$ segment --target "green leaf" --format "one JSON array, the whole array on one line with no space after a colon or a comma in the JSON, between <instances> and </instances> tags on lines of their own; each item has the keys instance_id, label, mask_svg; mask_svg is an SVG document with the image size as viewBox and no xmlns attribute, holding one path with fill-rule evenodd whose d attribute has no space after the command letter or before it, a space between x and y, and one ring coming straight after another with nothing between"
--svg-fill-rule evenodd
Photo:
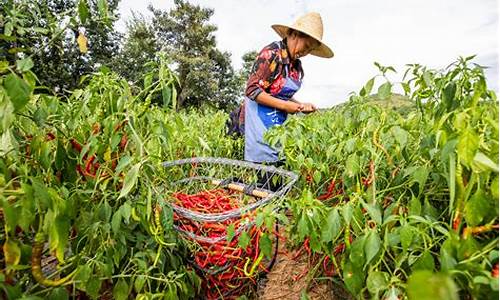
<instances>
[{"instance_id":1,"label":"green leaf","mask_svg":"<svg viewBox=\"0 0 500 300\"><path fill-rule=\"evenodd\" d=\"M456 91L456 84L453 82L449 82L445 87L441 95L441 98L446 107L448 111L453 107L453 102L455 97Z\"/></svg>"},{"instance_id":2,"label":"green leaf","mask_svg":"<svg viewBox=\"0 0 500 300\"><path fill-rule=\"evenodd\" d=\"M121 173L121 172L125 167L129 165L132 160L132 158L131 157L127 155L128 156L124 156L119 159L117 166L115 170L115 171L117 174ZM119 137L118 140L122 139L118 136Z\"/></svg>"},{"instance_id":3,"label":"green leaf","mask_svg":"<svg viewBox=\"0 0 500 300\"><path fill-rule=\"evenodd\" d=\"M99 15L102 19L107 20L108 18L108 5L107 0L98 0L97 3L99 14Z\"/></svg>"},{"instance_id":4,"label":"green leaf","mask_svg":"<svg viewBox=\"0 0 500 300\"><path fill-rule=\"evenodd\" d=\"M23 79L14 74L10 74L5 77L4 82L4 86L7 93L14 107L14 111L18 111L24 107L28 103L32 89Z\"/></svg>"},{"instance_id":5,"label":"green leaf","mask_svg":"<svg viewBox=\"0 0 500 300\"><path fill-rule=\"evenodd\" d=\"M144 85L143 89L146 89L150 87L153 81L153 78L154 74L150 73L145 75L144 76Z\"/></svg>"},{"instance_id":6,"label":"green leaf","mask_svg":"<svg viewBox=\"0 0 500 300\"><path fill-rule=\"evenodd\" d=\"M68 241L70 225L69 221L67 217L62 215L57 215L54 220L50 227L49 232L49 240L50 250L55 252L57 258L60 262L64 262L64 251L66 247Z\"/></svg>"},{"instance_id":7,"label":"green leaf","mask_svg":"<svg viewBox=\"0 0 500 300\"><path fill-rule=\"evenodd\" d=\"M479 243L472 237L470 236L466 238L461 240L460 241L457 251L457 260L460 261L466 260L475 254L479 252L480 248Z\"/></svg>"},{"instance_id":8,"label":"green leaf","mask_svg":"<svg viewBox=\"0 0 500 300\"><path fill-rule=\"evenodd\" d=\"M129 288L127 283L122 279L120 278L113 288L113 293L114 299L119 300L126 300L128 297L128 292Z\"/></svg>"},{"instance_id":9,"label":"green leaf","mask_svg":"<svg viewBox=\"0 0 500 300\"><path fill-rule=\"evenodd\" d=\"M137 293L140 293L142 290L146 281L146 279L144 275L138 275L135 279L134 284L134 288Z\"/></svg>"},{"instance_id":10,"label":"green leaf","mask_svg":"<svg viewBox=\"0 0 500 300\"><path fill-rule=\"evenodd\" d=\"M420 192L422 192L424 188L425 184L426 181L428 177L429 171L426 166L420 166L416 168L412 175L412 179L417 182L418 182Z\"/></svg>"},{"instance_id":11,"label":"green leaf","mask_svg":"<svg viewBox=\"0 0 500 300\"><path fill-rule=\"evenodd\" d=\"M349 257L349 261L351 262L353 267L357 268L362 269L363 266L365 262L365 252L364 248L365 240L366 236L362 236L357 238L351 245L351 247Z\"/></svg>"},{"instance_id":12,"label":"green leaf","mask_svg":"<svg viewBox=\"0 0 500 300\"><path fill-rule=\"evenodd\" d=\"M111 228L114 234L117 235L118 235L120 229L122 218L122 213L121 209L118 209L113 215L111 223Z\"/></svg>"},{"instance_id":13,"label":"green leaf","mask_svg":"<svg viewBox=\"0 0 500 300\"><path fill-rule=\"evenodd\" d=\"M480 225L485 217L489 214L491 208L490 201L486 197L483 190L479 189L465 204L465 214L464 216L468 226L472 226L472 227Z\"/></svg>"},{"instance_id":14,"label":"green leaf","mask_svg":"<svg viewBox=\"0 0 500 300\"><path fill-rule=\"evenodd\" d=\"M432 255L429 251L425 250L421 255L415 262L411 267L413 271L420 270L425 270L434 271L435 264L434 259Z\"/></svg>"},{"instance_id":15,"label":"green leaf","mask_svg":"<svg viewBox=\"0 0 500 300\"><path fill-rule=\"evenodd\" d=\"M413 239L413 236L415 231L414 227L408 224L406 224L400 228L400 234L401 244L404 252L406 252L408 248L412 243Z\"/></svg>"},{"instance_id":16,"label":"green leaf","mask_svg":"<svg viewBox=\"0 0 500 300\"><path fill-rule=\"evenodd\" d=\"M381 245L381 241L379 236L376 230L371 230L368 234L365 240L364 249L366 260L365 265L368 265L371 261L378 253L380 249Z\"/></svg>"},{"instance_id":17,"label":"green leaf","mask_svg":"<svg viewBox=\"0 0 500 300\"><path fill-rule=\"evenodd\" d=\"M198 136L198 140L200 144L203 148L203 149L207 151L211 151L211 149L209 145L202 137Z\"/></svg>"},{"instance_id":18,"label":"green leaf","mask_svg":"<svg viewBox=\"0 0 500 300\"><path fill-rule=\"evenodd\" d=\"M323 229L321 235L321 240L324 242L328 242L332 241L335 237L337 237L340 232L341 223L341 219L337 208L332 208L329 213L327 218L326 223L323 227Z\"/></svg>"},{"instance_id":19,"label":"green leaf","mask_svg":"<svg viewBox=\"0 0 500 300\"><path fill-rule=\"evenodd\" d=\"M385 83L381 85L378 89L378 98L384 100L382 99L386 99L391 95L391 91L392 85L390 82L385 82Z\"/></svg>"},{"instance_id":20,"label":"green leaf","mask_svg":"<svg viewBox=\"0 0 500 300\"><path fill-rule=\"evenodd\" d=\"M17 141L14 135L13 134L12 130L8 130L3 132L3 133L0 137L0 157L2 157L11 151L15 149L18 145Z\"/></svg>"},{"instance_id":21,"label":"green leaf","mask_svg":"<svg viewBox=\"0 0 500 300\"><path fill-rule=\"evenodd\" d=\"M138 179L139 171L141 167L141 163L137 163L128 171L126 175L124 180L124 184L120 193L119 198L125 197L132 189L136 184Z\"/></svg>"},{"instance_id":22,"label":"green leaf","mask_svg":"<svg viewBox=\"0 0 500 300\"><path fill-rule=\"evenodd\" d=\"M353 208L350 202L342 207L342 215L344 219L346 224L349 225L353 215Z\"/></svg>"},{"instance_id":23,"label":"green leaf","mask_svg":"<svg viewBox=\"0 0 500 300\"><path fill-rule=\"evenodd\" d=\"M240 236L238 242L238 246L243 249L247 248L250 242L250 238L247 232L245 231L243 231Z\"/></svg>"},{"instance_id":24,"label":"green leaf","mask_svg":"<svg viewBox=\"0 0 500 300\"><path fill-rule=\"evenodd\" d=\"M78 265L77 272L74 279L77 284L77 287L81 289L85 289L85 283L89 281L90 277L92 274L92 269L89 264L81 266L83 265L79 266Z\"/></svg>"},{"instance_id":25,"label":"green leaf","mask_svg":"<svg viewBox=\"0 0 500 300\"><path fill-rule=\"evenodd\" d=\"M378 225L382 224L382 215L381 210L378 204L368 204L364 202L362 202L363 207L364 207L370 216L372 220L374 220Z\"/></svg>"},{"instance_id":26,"label":"green leaf","mask_svg":"<svg viewBox=\"0 0 500 300\"><path fill-rule=\"evenodd\" d=\"M321 177L321 172L317 171L314 171L313 178L315 184L319 184L320 183L322 178Z\"/></svg>"},{"instance_id":27,"label":"green leaf","mask_svg":"<svg viewBox=\"0 0 500 300\"><path fill-rule=\"evenodd\" d=\"M490 279L488 277L484 276L476 276L475 278L474 276L473 283L477 285L482 284L489 285L490 283Z\"/></svg>"},{"instance_id":28,"label":"green leaf","mask_svg":"<svg viewBox=\"0 0 500 300\"><path fill-rule=\"evenodd\" d=\"M1 91L0 92L0 134L1 134L9 128L15 119L14 108L14 106L7 95Z\"/></svg>"},{"instance_id":29,"label":"green leaf","mask_svg":"<svg viewBox=\"0 0 500 300\"><path fill-rule=\"evenodd\" d=\"M408 138L408 134L409 135L407 131L398 126L395 126L391 128L391 132L394 137L398 143L402 148L406 146Z\"/></svg>"},{"instance_id":30,"label":"green leaf","mask_svg":"<svg viewBox=\"0 0 500 300\"><path fill-rule=\"evenodd\" d=\"M354 153L350 155L349 156L346 161L346 171L348 175L352 177L356 175L360 172L360 168L359 157Z\"/></svg>"},{"instance_id":31,"label":"green leaf","mask_svg":"<svg viewBox=\"0 0 500 300\"><path fill-rule=\"evenodd\" d=\"M419 198L415 197L412 194L412 197L410 201L409 215L421 215L422 206Z\"/></svg>"},{"instance_id":32,"label":"green leaf","mask_svg":"<svg viewBox=\"0 0 500 300\"><path fill-rule=\"evenodd\" d=\"M235 235L235 226L232 222L226 229L226 238L227 242L231 242L233 239Z\"/></svg>"},{"instance_id":33,"label":"green leaf","mask_svg":"<svg viewBox=\"0 0 500 300\"><path fill-rule=\"evenodd\" d=\"M255 224L257 227L261 227L263 225L264 221L264 217L265 217L263 212L259 212L256 217L255 220Z\"/></svg>"},{"instance_id":34,"label":"green leaf","mask_svg":"<svg viewBox=\"0 0 500 300\"><path fill-rule=\"evenodd\" d=\"M265 233L260 236L259 245L260 251L267 257L271 257L272 251L272 242L268 235L268 234Z\"/></svg>"},{"instance_id":35,"label":"green leaf","mask_svg":"<svg viewBox=\"0 0 500 300\"><path fill-rule=\"evenodd\" d=\"M129 222L132 208L131 205L127 202L126 202L121 206L120 210L122 211L122 215L125 222L127 225Z\"/></svg>"},{"instance_id":36,"label":"green leaf","mask_svg":"<svg viewBox=\"0 0 500 300\"><path fill-rule=\"evenodd\" d=\"M171 90L168 86L164 86L162 90L163 107L167 108L171 101Z\"/></svg>"},{"instance_id":37,"label":"green leaf","mask_svg":"<svg viewBox=\"0 0 500 300\"><path fill-rule=\"evenodd\" d=\"M366 281L368 290L372 295L377 295L382 291L386 289L389 281L389 277L387 273L385 272L373 271L369 272L369 273Z\"/></svg>"},{"instance_id":38,"label":"green leaf","mask_svg":"<svg viewBox=\"0 0 500 300\"><path fill-rule=\"evenodd\" d=\"M491 185L490 186L490 190L491 194L494 199L499 199L499 178L497 175L492 181Z\"/></svg>"},{"instance_id":39,"label":"green leaf","mask_svg":"<svg viewBox=\"0 0 500 300\"><path fill-rule=\"evenodd\" d=\"M12 22L9 22L5 23L4 31L4 35L7 36L7 37L12 35L13 27L13 26Z\"/></svg>"},{"instance_id":40,"label":"green leaf","mask_svg":"<svg viewBox=\"0 0 500 300\"><path fill-rule=\"evenodd\" d=\"M435 219L437 219L439 215L439 214L436 208L430 204L430 203L427 197L426 197L424 201L424 206L423 213L424 211L424 216L429 216Z\"/></svg>"},{"instance_id":41,"label":"green leaf","mask_svg":"<svg viewBox=\"0 0 500 300\"><path fill-rule=\"evenodd\" d=\"M466 111L462 111L464 112L456 113L455 115L454 122L453 120L453 125L457 131L462 131L466 129L468 125L468 121L470 117L469 113Z\"/></svg>"},{"instance_id":42,"label":"green leaf","mask_svg":"<svg viewBox=\"0 0 500 300\"><path fill-rule=\"evenodd\" d=\"M298 224L298 228L299 238L302 239L306 236L310 235L309 234L309 228L307 220L307 216L304 214L302 214L299 220Z\"/></svg>"},{"instance_id":43,"label":"green leaf","mask_svg":"<svg viewBox=\"0 0 500 300\"><path fill-rule=\"evenodd\" d=\"M376 78L371 78L371 79L367 81L367 82L362 89L360 93L361 96L369 96L372 90L374 83L374 79Z\"/></svg>"},{"instance_id":44,"label":"green leaf","mask_svg":"<svg viewBox=\"0 0 500 300\"><path fill-rule=\"evenodd\" d=\"M85 24L89 16L89 11L87 3L87 0L80 0L78 4L78 12L81 24Z\"/></svg>"},{"instance_id":45,"label":"green leaf","mask_svg":"<svg viewBox=\"0 0 500 300\"><path fill-rule=\"evenodd\" d=\"M275 222L276 218L272 214L267 214L264 220L264 223L268 232L272 232L274 230L275 226Z\"/></svg>"},{"instance_id":46,"label":"green leaf","mask_svg":"<svg viewBox=\"0 0 500 300\"><path fill-rule=\"evenodd\" d=\"M429 70L425 70L422 75L423 78L426 85L428 86L432 86L432 75L430 71Z\"/></svg>"},{"instance_id":47,"label":"green leaf","mask_svg":"<svg viewBox=\"0 0 500 300\"><path fill-rule=\"evenodd\" d=\"M410 300L420 300L424 299L429 300L457 300L459 299L456 285L451 277L442 273L434 273L430 271L417 271L409 276L407 288L408 296Z\"/></svg>"},{"instance_id":48,"label":"green leaf","mask_svg":"<svg viewBox=\"0 0 500 300\"><path fill-rule=\"evenodd\" d=\"M475 155L473 159L472 166L473 171L480 173L479 172L493 171L499 173L498 164L494 162L482 152L478 151Z\"/></svg>"},{"instance_id":49,"label":"green leaf","mask_svg":"<svg viewBox=\"0 0 500 300\"><path fill-rule=\"evenodd\" d=\"M473 129L468 128L460 135L457 146L457 151L460 158L467 166L471 166L476 153L479 147L479 136L475 133Z\"/></svg>"},{"instance_id":50,"label":"green leaf","mask_svg":"<svg viewBox=\"0 0 500 300\"><path fill-rule=\"evenodd\" d=\"M455 259L456 251L456 244L458 244L459 243L457 237L452 235L442 244L440 251L440 255L439 259L440 259L441 270L443 271L447 271L451 270L456 266L457 262L456 257Z\"/></svg>"},{"instance_id":51,"label":"green leaf","mask_svg":"<svg viewBox=\"0 0 500 300\"><path fill-rule=\"evenodd\" d=\"M48 299L55 300L67 300L70 298L66 289L62 287L57 287L52 290L48 296Z\"/></svg>"},{"instance_id":52,"label":"green leaf","mask_svg":"<svg viewBox=\"0 0 500 300\"><path fill-rule=\"evenodd\" d=\"M31 58L29 56L28 58L22 59L16 61L16 67L19 72L25 72L30 70L34 65L34 64Z\"/></svg>"},{"instance_id":53,"label":"green leaf","mask_svg":"<svg viewBox=\"0 0 500 300\"><path fill-rule=\"evenodd\" d=\"M404 82L402 82L401 85L404 91L406 96L408 96L410 94L411 90L410 85L408 83Z\"/></svg>"},{"instance_id":54,"label":"green leaf","mask_svg":"<svg viewBox=\"0 0 500 300\"><path fill-rule=\"evenodd\" d=\"M354 295L358 294L360 292L364 285L364 274L362 268L359 268L352 265L351 262L346 262L343 269L343 274L344 282L348 290Z\"/></svg>"}]
</instances>

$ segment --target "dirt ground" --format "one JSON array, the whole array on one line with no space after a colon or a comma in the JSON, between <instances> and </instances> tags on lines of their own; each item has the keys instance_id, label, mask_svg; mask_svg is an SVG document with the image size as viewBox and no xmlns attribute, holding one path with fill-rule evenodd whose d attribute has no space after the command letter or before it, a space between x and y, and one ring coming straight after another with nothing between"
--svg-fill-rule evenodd
<instances>
[{"instance_id":1,"label":"dirt ground","mask_svg":"<svg viewBox=\"0 0 500 300\"><path fill-rule=\"evenodd\" d=\"M307 272L313 267L308 264L307 252L303 251L297 258L293 258L295 251L290 251L286 249L284 241L280 241L277 259L271 271L260 283L257 292L257 300L275 300L279 299L294 300L300 300L304 290L306 290L308 283ZM337 286L329 280L316 281L312 281L309 288L306 293L310 300L350 300L351 296L339 286Z\"/></svg>"}]
</instances>

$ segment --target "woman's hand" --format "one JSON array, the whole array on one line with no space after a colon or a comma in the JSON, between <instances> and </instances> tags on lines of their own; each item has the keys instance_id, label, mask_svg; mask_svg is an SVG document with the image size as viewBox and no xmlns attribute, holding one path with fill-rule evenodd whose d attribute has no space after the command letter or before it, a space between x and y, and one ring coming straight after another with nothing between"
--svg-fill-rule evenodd
<instances>
[{"instance_id":1,"label":"woman's hand","mask_svg":"<svg viewBox=\"0 0 500 300\"><path fill-rule=\"evenodd\" d=\"M304 108L305 110L305 105L301 103L298 103L290 101L283 101L285 102L284 109L282 109L288 113L294 113L303 112Z\"/></svg>"},{"instance_id":2,"label":"woman's hand","mask_svg":"<svg viewBox=\"0 0 500 300\"><path fill-rule=\"evenodd\" d=\"M318 109L311 103L303 103L304 108L301 111L301 112L306 113L310 113L315 111Z\"/></svg>"}]
</instances>

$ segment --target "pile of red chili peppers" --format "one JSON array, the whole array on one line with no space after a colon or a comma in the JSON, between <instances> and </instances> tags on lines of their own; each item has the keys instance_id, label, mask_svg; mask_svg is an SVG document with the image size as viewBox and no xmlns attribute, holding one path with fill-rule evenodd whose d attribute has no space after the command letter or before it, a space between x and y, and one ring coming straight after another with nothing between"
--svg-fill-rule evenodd
<instances>
[{"instance_id":1,"label":"pile of red chili peppers","mask_svg":"<svg viewBox=\"0 0 500 300\"><path fill-rule=\"evenodd\" d=\"M198 251L194 252L194 263L204 279L202 289L207 299L227 299L236 298L236 294L242 292L249 282L255 283L255 279L260 271L267 271L263 265L263 257L259 249L259 239L261 231L254 226L246 229L250 239L247 249L238 248L238 235L229 242L226 238L214 243L196 241L200 246ZM205 190L196 194L173 193L177 205L196 212L207 213L219 213L238 208L238 193L224 189ZM227 235L227 227L233 223L237 233L240 226L245 226L242 221L248 215L236 220L229 219L222 222L199 222L182 217L174 213L174 222L180 228L196 235L215 239Z\"/></svg>"}]
</instances>

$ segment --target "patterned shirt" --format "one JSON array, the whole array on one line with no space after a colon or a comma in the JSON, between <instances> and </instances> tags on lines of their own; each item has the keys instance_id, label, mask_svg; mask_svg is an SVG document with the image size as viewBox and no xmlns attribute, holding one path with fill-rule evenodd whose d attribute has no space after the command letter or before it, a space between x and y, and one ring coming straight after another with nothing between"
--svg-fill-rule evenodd
<instances>
[{"instance_id":1,"label":"patterned shirt","mask_svg":"<svg viewBox=\"0 0 500 300\"><path fill-rule=\"evenodd\" d=\"M259 54L252 68L247 84L245 92L245 96L253 100L263 91L264 91L273 96L277 95L281 90L285 82L286 67L288 67L290 76L296 80L301 81L304 75L300 60L297 59L292 62L289 56L286 44L286 40L272 43L263 48Z\"/></svg>"}]
</instances>

